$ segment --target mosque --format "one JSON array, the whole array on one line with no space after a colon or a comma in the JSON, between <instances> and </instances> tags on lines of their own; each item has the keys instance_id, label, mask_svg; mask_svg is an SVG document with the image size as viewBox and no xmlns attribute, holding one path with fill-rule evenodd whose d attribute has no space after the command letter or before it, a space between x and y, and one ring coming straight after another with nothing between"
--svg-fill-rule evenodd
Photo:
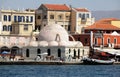
<instances>
[{"instance_id":1,"label":"mosque","mask_svg":"<svg viewBox=\"0 0 120 77\"><path fill-rule=\"evenodd\" d=\"M54 25L48 25L44 27L36 37L36 39L34 37L30 43L30 46L28 46L24 47L22 51L23 51L23 54L24 58L29 60L30 59L32 60L36 58L36 56L39 56L39 60L58 60L71 61L82 60L80 59L84 56L87 56L89 52L89 48L87 47L83 47L82 43L79 41L75 41L73 37L73 41L69 41L69 36L71 37L63 27L57 24L52 24ZM37 41L35 40L37 39Z\"/></svg>"},{"instance_id":2,"label":"mosque","mask_svg":"<svg viewBox=\"0 0 120 77\"><path fill-rule=\"evenodd\" d=\"M29 45L24 46L24 47L18 49L16 54L13 55L16 56L17 56L18 52L20 55L24 60L25 61L33 60L38 61L79 61L81 60L83 56L88 56L89 52L89 48L88 47L84 47L82 43L79 41L75 41L73 37L69 35L65 29L61 26L57 24L51 24L53 25L48 25L43 28L38 35L32 37L30 41ZM69 37L73 39L73 41L69 41ZM16 59L17 60L21 59L20 58L20 57Z\"/></svg>"}]
</instances>

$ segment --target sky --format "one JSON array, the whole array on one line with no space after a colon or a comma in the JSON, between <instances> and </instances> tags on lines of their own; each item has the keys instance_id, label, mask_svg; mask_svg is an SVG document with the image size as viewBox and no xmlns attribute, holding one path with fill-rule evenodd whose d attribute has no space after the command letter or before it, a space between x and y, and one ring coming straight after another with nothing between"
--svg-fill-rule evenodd
<instances>
[{"instance_id":1,"label":"sky","mask_svg":"<svg viewBox=\"0 0 120 77\"><path fill-rule=\"evenodd\" d=\"M80 8L87 8L92 11L99 11L104 10L102 11L107 10L120 10L120 0L0 0L0 9L13 9L15 10L20 9L20 10L29 8L33 9L37 9L41 4L65 4L73 6L71 7Z\"/></svg>"}]
</instances>

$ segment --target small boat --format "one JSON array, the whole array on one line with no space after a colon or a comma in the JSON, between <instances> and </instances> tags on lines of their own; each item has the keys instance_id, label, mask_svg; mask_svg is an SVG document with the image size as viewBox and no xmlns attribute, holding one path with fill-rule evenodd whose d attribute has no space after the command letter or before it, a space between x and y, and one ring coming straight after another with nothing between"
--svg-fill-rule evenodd
<instances>
[{"instance_id":1,"label":"small boat","mask_svg":"<svg viewBox=\"0 0 120 77\"><path fill-rule=\"evenodd\" d=\"M105 52L101 52L97 50L92 49L90 52L90 53L89 57L84 57L82 60L84 64L89 65L87 64L92 65L110 65L114 63L115 61L112 57L111 59L109 54Z\"/></svg>"},{"instance_id":2,"label":"small boat","mask_svg":"<svg viewBox=\"0 0 120 77\"><path fill-rule=\"evenodd\" d=\"M89 65L110 65L114 63L116 61L113 59L107 60L103 60L91 58L85 57L87 58L83 58L83 60L82 60L84 64Z\"/></svg>"}]
</instances>

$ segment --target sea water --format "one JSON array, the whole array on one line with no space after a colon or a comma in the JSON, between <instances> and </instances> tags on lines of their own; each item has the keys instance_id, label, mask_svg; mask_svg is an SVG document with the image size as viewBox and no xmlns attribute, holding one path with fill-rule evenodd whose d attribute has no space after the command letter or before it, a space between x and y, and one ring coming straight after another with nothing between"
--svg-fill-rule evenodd
<instances>
[{"instance_id":1,"label":"sea water","mask_svg":"<svg viewBox=\"0 0 120 77\"><path fill-rule=\"evenodd\" d=\"M120 77L120 65L1 65L0 68L0 77Z\"/></svg>"}]
</instances>

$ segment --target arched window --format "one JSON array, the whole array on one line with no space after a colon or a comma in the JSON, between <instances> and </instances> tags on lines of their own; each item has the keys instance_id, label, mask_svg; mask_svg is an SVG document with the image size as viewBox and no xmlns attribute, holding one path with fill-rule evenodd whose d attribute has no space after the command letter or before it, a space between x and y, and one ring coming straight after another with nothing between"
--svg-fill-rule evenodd
<instances>
[{"instance_id":1,"label":"arched window","mask_svg":"<svg viewBox=\"0 0 120 77\"><path fill-rule=\"evenodd\" d=\"M26 49L26 57L29 57L30 56L29 49Z\"/></svg>"},{"instance_id":2,"label":"arched window","mask_svg":"<svg viewBox=\"0 0 120 77\"><path fill-rule=\"evenodd\" d=\"M7 15L4 15L4 16L3 20L6 21L7 21Z\"/></svg>"},{"instance_id":3,"label":"arched window","mask_svg":"<svg viewBox=\"0 0 120 77\"><path fill-rule=\"evenodd\" d=\"M37 49L37 54L41 54L41 50L39 49Z\"/></svg>"},{"instance_id":4,"label":"arched window","mask_svg":"<svg viewBox=\"0 0 120 77\"><path fill-rule=\"evenodd\" d=\"M117 38L114 38L114 44L117 44Z\"/></svg>"},{"instance_id":5,"label":"arched window","mask_svg":"<svg viewBox=\"0 0 120 77\"><path fill-rule=\"evenodd\" d=\"M50 15L50 19L54 19L54 15Z\"/></svg>"},{"instance_id":6,"label":"arched window","mask_svg":"<svg viewBox=\"0 0 120 77\"><path fill-rule=\"evenodd\" d=\"M51 54L51 53L50 49L47 50L48 56L52 55Z\"/></svg>"},{"instance_id":7,"label":"arched window","mask_svg":"<svg viewBox=\"0 0 120 77\"><path fill-rule=\"evenodd\" d=\"M30 17L30 22L33 22L33 16Z\"/></svg>"},{"instance_id":8,"label":"arched window","mask_svg":"<svg viewBox=\"0 0 120 77\"><path fill-rule=\"evenodd\" d=\"M9 14L8 19L8 21L11 21L11 16Z\"/></svg>"},{"instance_id":9,"label":"arched window","mask_svg":"<svg viewBox=\"0 0 120 77\"><path fill-rule=\"evenodd\" d=\"M85 14L82 15L82 20L85 20Z\"/></svg>"},{"instance_id":10,"label":"arched window","mask_svg":"<svg viewBox=\"0 0 120 77\"><path fill-rule=\"evenodd\" d=\"M26 22L29 22L29 16L26 16Z\"/></svg>"},{"instance_id":11,"label":"arched window","mask_svg":"<svg viewBox=\"0 0 120 77\"><path fill-rule=\"evenodd\" d=\"M18 22L21 22L21 16L18 16Z\"/></svg>"},{"instance_id":12,"label":"arched window","mask_svg":"<svg viewBox=\"0 0 120 77\"><path fill-rule=\"evenodd\" d=\"M74 58L76 58L76 50L74 48Z\"/></svg>"},{"instance_id":13,"label":"arched window","mask_svg":"<svg viewBox=\"0 0 120 77\"><path fill-rule=\"evenodd\" d=\"M58 49L58 57L61 57L61 49Z\"/></svg>"},{"instance_id":14,"label":"arched window","mask_svg":"<svg viewBox=\"0 0 120 77\"><path fill-rule=\"evenodd\" d=\"M89 14L86 14L86 17L89 18Z\"/></svg>"},{"instance_id":15,"label":"arched window","mask_svg":"<svg viewBox=\"0 0 120 77\"><path fill-rule=\"evenodd\" d=\"M7 31L7 26L5 25L3 25L3 31Z\"/></svg>"},{"instance_id":16,"label":"arched window","mask_svg":"<svg viewBox=\"0 0 120 77\"><path fill-rule=\"evenodd\" d=\"M14 22L17 22L17 16L14 16Z\"/></svg>"},{"instance_id":17,"label":"arched window","mask_svg":"<svg viewBox=\"0 0 120 77\"><path fill-rule=\"evenodd\" d=\"M25 22L25 17L23 16L21 16L21 22Z\"/></svg>"},{"instance_id":18,"label":"arched window","mask_svg":"<svg viewBox=\"0 0 120 77\"><path fill-rule=\"evenodd\" d=\"M110 38L108 38L107 41L108 44L110 44Z\"/></svg>"},{"instance_id":19,"label":"arched window","mask_svg":"<svg viewBox=\"0 0 120 77\"><path fill-rule=\"evenodd\" d=\"M12 31L12 26L10 24L8 27L8 31Z\"/></svg>"}]
</instances>

